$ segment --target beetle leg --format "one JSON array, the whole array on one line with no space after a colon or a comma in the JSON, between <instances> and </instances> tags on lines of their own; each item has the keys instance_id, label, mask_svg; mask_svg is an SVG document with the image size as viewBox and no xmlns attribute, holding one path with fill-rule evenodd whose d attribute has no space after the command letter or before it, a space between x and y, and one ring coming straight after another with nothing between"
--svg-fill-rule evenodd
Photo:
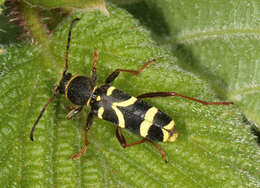
<instances>
[{"instance_id":1,"label":"beetle leg","mask_svg":"<svg viewBox=\"0 0 260 188\"><path fill-rule=\"evenodd\" d=\"M125 139L123 135L120 130L120 128L118 125L116 131L116 136L122 147L124 148L140 144L145 142L148 141L155 147L158 149L163 159L166 163L168 162L166 158L165 154L159 145L158 145L152 141L147 139L148 138L144 138L141 140L133 143L127 144Z\"/></svg>"},{"instance_id":2,"label":"beetle leg","mask_svg":"<svg viewBox=\"0 0 260 188\"><path fill-rule=\"evenodd\" d=\"M124 148L139 144L143 143L147 141L147 139L145 138L137 142L129 144L127 144L125 139L120 130L120 128L118 125L116 131L116 136L122 147Z\"/></svg>"},{"instance_id":3,"label":"beetle leg","mask_svg":"<svg viewBox=\"0 0 260 188\"><path fill-rule=\"evenodd\" d=\"M97 80L96 66L98 61L98 53L96 49L94 49L93 58L92 70L91 77L94 82Z\"/></svg>"},{"instance_id":4,"label":"beetle leg","mask_svg":"<svg viewBox=\"0 0 260 188\"><path fill-rule=\"evenodd\" d=\"M175 96L177 96L188 99L188 100L192 100L193 101L198 102L204 105L229 105L234 103L232 102L211 102L203 101L198 99L183 95L179 94L175 92L152 92L148 93L142 94L136 97L139 99L144 98L164 97Z\"/></svg>"},{"instance_id":5,"label":"beetle leg","mask_svg":"<svg viewBox=\"0 0 260 188\"><path fill-rule=\"evenodd\" d=\"M88 115L87 119L86 120L86 124L84 130L85 134L84 143L85 141L84 145L85 144L80 151L72 156L71 155L71 159L75 160L81 157L81 156L86 150L89 143L88 138L88 131L92 123L93 115L93 114L91 111Z\"/></svg>"},{"instance_id":6,"label":"beetle leg","mask_svg":"<svg viewBox=\"0 0 260 188\"><path fill-rule=\"evenodd\" d=\"M140 73L145 69L154 61L156 60L152 60L147 62L138 70L133 70L121 69L117 69L114 71L106 78L105 83L108 84L115 80L118 76L120 73L121 72L127 72L134 75L138 75Z\"/></svg>"},{"instance_id":7,"label":"beetle leg","mask_svg":"<svg viewBox=\"0 0 260 188\"><path fill-rule=\"evenodd\" d=\"M83 108L85 106L79 106L81 107L73 108L66 116L66 117L68 120L72 118L78 114Z\"/></svg>"},{"instance_id":8,"label":"beetle leg","mask_svg":"<svg viewBox=\"0 0 260 188\"><path fill-rule=\"evenodd\" d=\"M162 157L166 164L167 162L168 164L168 160L167 160L164 152L160 146L154 142L150 140L148 140L152 145L153 143L153 146L157 148L159 151Z\"/></svg>"}]
</instances>

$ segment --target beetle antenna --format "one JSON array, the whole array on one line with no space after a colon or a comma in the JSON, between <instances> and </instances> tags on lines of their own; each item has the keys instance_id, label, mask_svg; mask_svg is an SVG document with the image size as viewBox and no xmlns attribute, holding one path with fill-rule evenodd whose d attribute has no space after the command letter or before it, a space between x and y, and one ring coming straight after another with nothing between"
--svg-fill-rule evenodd
<instances>
[{"instance_id":1,"label":"beetle antenna","mask_svg":"<svg viewBox=\"0 0 260 188\"><path fill-rule=\"evenodd\" d=\"M42 116L46 109L49 103L53 100L56 95L58 91L58 86L56 86L54 90L52 95L45 104L38 117L33 126L31 130L30 137L31 140L34 141L33 136L34 130Z\"/></svg>"},{"instance_id":2,"label":"beetle antenna","mask_svg":"<svg viewBox=\"0 0 260 188\"><path fill-rule=\"evenodd\" d=\"M55 97L56 96L59 89L59 86L56 86L54 90L52 95L45 104L40 113L31 130L30 134L30 138L33 142L34 138L33 140L33 134L36 127L43 114L48 106L48 105ZM68 36L66 49L65 56L65 64L64 69L63 71L61 81L65 75L68 68L68 58L69 48L71 36L72 29L73 25L76 21L81 20L78 18L74 18L76 19L73 19L70 25Z\"/></svg>"},{"instance_id":3,"label":"beetle antenna","mask_svg":"<svg viewBox=\"0 0 260 188\"><path fill-rule=\"evenodd\" d=\"M76 18L72 20L69 30L67 41L67 43L65 55L65 63L64 70L62 74L64 77L68 68L68 58L69 48L70 44L71 36L73 25L76 21L81 20L78 18Z\"/></svg>"}]
</instances>

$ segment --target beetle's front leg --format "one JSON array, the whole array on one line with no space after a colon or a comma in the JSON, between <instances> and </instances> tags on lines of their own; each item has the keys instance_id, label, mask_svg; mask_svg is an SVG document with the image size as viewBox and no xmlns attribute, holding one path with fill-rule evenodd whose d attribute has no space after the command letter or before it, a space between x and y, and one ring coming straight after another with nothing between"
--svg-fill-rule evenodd
<instances>
[{"instance_id":1,"label":"beetle's front leg","mask_svg":"<svg viewBox=\"0 0 260 188\"><path fill-rule=\"evenodd\" d=\"M83 108L85 106L79 106L81 107L73 108L66 116L66 117L68 120L72 118L78 114Z\"/></svg>"},{"instance_id":2,"label":"beetle's front leg","mask_svg":"<svg viewBox=\"0 0 260 188\"><path fill-rule=\"evenodd\" d=\"M93 112L91 111L90 111L86 120L86 124L84 129L85 135L84 144L85 144L80 151L72 156L71 159L75 160L80 158L81 156L86 150L89 143L88 138L88 131L92 123L93 116Z\"/></svg>"}]
</instances>

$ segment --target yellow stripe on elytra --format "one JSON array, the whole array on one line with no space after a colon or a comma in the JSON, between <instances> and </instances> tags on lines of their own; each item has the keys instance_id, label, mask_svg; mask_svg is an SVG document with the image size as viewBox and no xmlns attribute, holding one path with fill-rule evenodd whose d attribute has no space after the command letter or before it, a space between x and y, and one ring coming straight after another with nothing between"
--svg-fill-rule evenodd
<instances>
[{"instance_id":1,"label":"yellow stripe on elytra","mask_svg":"<svg viewBox=\"0 0 260 188\"><path fill-rule=\"evenodd\" d=\"M115 112L118 120L118 126L122 128L125 128L125 119L123 113L116 107L125 107L129 106L133 104L137 101L137 98L133 97L131 97L131 98L125 101L120 102L116 102L112 103L112 108ZM107 95L110 94L112 94L112 92L115 88L116 87L111 87L107 89L111 91L107 91ZM113 89L110 89L111 88Z\"/></svg>"},{"instance_id":2,"label":"yellow stripe on elytra","mask_svg":"<svg viewBox=\"0 0 260 188\"><path fill-rule=\"evenodd\" d=\"M125 101L120 102L116 102L112 103L112 108L115 112L117 116L118 120L118 126L122 128L125 128L125 122L123 113L116 107L125 107L129 106L133 104L137 101L137 98L133 97L131 97L131 98ZM107 93L108 95L108 92Z\"/></svg>"},{"instance_id":3,"label":"yellow stripe on elytra","mask_svg":"<svg viewBox=\"0 0 260 188\"><path fill-rule=\"evenodd\" d=\"M117 89L113 86L110 86L107 90L107 91L106 95L109 96L112 94L113 90Z\"/></svg>"},{"instance_id":4,"label":"yellow stripe on elytra","mask_svg":"<svg viewBox=\"0 0 260 188\"><path fill-rule=\"evenodd\" d=\"M137 98L133 97L131 97L131 98L125 101L121 102L115 102L111 105L113 105L121 107L125 107L129 106L133 104L137 101Z\"/></svg>"},{"instance_id":5,"label":"yellow stripe on elytra","mask_svg":"<svg viewBox=\"0 0 260 188\"><path fill-rule=\"evenodd\" d=\"M178 134L179 133L175 132L166 140L169 142L173 142L177 139L178 135Z\"/></svg>"},{"instance_id":6,"label":"yellow stripe on elytra","mask_svg":"<svg viewBox=\"0 0 260 188\"><path fill-rule=\"evenodd\" d=\"M163 136L163 142L164 142L168 141L170 135L169 132L163 129L162 128Z\"/></svg>"},{"instance_id":7,"label":"yellow stripe on elytra","mask_svg":"<svg viewBox=\"0 0 260 188\"><path fill-rule=\"evenodd\" d=\"M102 116L104 112L104 108L102 107L101 106L98 110L98 117L101 119L103 119Z\"/></svg>"},{"instance_id":8,"label":"yellow stripe on elytra","mask_svg":"<svg viewBox=\"0 0 260 188\"><path fill-rule=\"evenodd\" d=\"M167 142L166 141L170 142L174 142L178 136L178 134L175 129L175 122L172 120L169 124L165 125L162 129L163 135L163 142Z\"/></svg>"},{"instance_id":9,"label":"yellow stripe on elytra","mask_svg":"<svg viewBox=\"0 0 260 188\"><path fill-rule=\"evenodd\" d=\"M122 128L125 128L125 122L124 117L122 113L116 106L112 105L112 108L115 112L118 119L118 126Z\"/></svg>"},{"instance_id":10,"label":"yellow stripe on elytra","mask_svg":"<svg viewBox=\"0 0 260 188\"><path fill-rule=\"evenodd\" d=\"M140 128L140 134L142 137L146 137L148 134L149 128L152 126L153 122L155 116L158 111L158 109L154 107L152 107L149 109L148 110L145 115L144 121L141 123Z\"/></svg>"},{"instance_id":11,"label":"yellow stripe on elytra","mask_svg":"<svg viewBox=\"0 0 260 188\"><path fill-rule=\"evenodd\" d=\"M170 121L170 123L164 126L163 129L171 130L175 125L175 123L172 119L172 121Z\"/></svg>"},{"instance_id":12,"label":"yellow stripe on elytra","mask_svg":"<svg viewBox=\"0 0 260 188\"><path fill-rule=\"evenodd\" d=\"M140 128L140 134L142 137L146 137L148 134L149 129L152 125L152 123L148 121L145 120L141 123Z\"/></svg>"},{"instance_id":13,"label":"yellow stripe on elytra","mask_svg":"<svg viewBox=\"0 0 260 188\"><path fill-rule=\"evenodd\" d=\"M158 111L158 109L154 107L152 107L146 112L145 116L145 120L147 120L151 122L152 124L154 117Z\"/></svg>"}]
</instances>

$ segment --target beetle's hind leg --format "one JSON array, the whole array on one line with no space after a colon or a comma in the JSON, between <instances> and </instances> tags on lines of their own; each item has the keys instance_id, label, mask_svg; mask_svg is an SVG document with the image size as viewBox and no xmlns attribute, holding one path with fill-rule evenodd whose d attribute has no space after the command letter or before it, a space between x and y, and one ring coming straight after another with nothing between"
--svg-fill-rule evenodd
<instances>
[{"instance_id":1,"label":"beetle's hind leg","mask_svg":"<svg viewBox=\"0 0 260 188\"><path fill-rule=\"evenodd\" d=\"M123 135L120 130L120 128L118 125L116 131L116 136L122 147L124 148L136 145L143 143L147 141L151 143L155 147L158 149L163 159L166 163L168 162L166 158L165 154L159 145L158 145L152 141L147 139L148 138L143 138L142 140L132 143L128 144L127 142L126 144L126 141Z\"/></svg>"},{"instance_id":2,"label":"beetle's hind leg","mask_svg":"<svg viewBox=\"0 0 260 188\"><path fill-rule=\"evenodd\" d=\"M151 92L143 94L142 94L136 97L139 99L144 98L164 97L176 96L180 97L190 100L200 103L203 105L229 105L234 103L232 102L211 102L205 101L191 97L179 94L175 92Z\"/></svg>"},{"instance_id":3,"label":"beetle's hind leg","mask_svg":"<svg viewBox=\"0 0 260 188\"><path fill-rule=\"evenodd\" d=\"M88 131L92 123L93 115L93 114L91 111L88 115L86 122L86 123L84 130L85 134L84 144L85 144L79 152L71 156L72 157L70 158L75 160L81 157L81 155L86 151L88 144L89 146L88 135Z\"/></svg>"},{"instance_id":4,"label":"beetle's hind leg","mask_svg":"<svg viewBox=\"0 0 260 188\"><path fill-rule=\"evenodd\" d=\"M127 144L125 139L120 130L120 128L118 125L116 131L116 136L118 140L123 148L129 147L131 146L140 144L145 142L147 141L149 141L145 138L137 142L129 144Z\"/></svg>"}]
</instances>

